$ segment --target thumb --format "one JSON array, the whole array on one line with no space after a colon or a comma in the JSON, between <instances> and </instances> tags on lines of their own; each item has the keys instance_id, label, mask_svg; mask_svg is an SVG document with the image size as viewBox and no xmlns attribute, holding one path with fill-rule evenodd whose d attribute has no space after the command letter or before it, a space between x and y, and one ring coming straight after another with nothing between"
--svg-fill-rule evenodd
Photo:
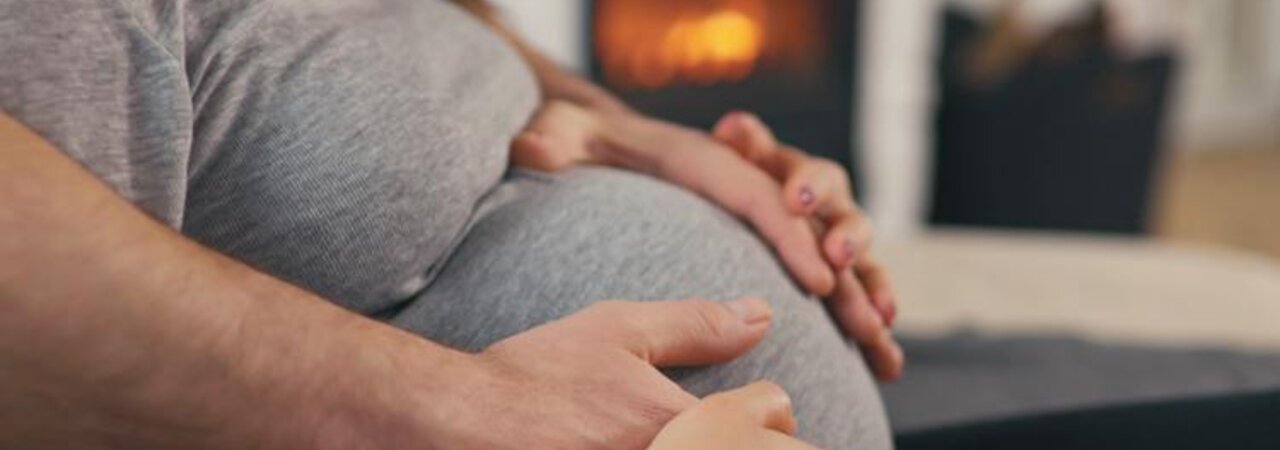
<instances>
[{"instance_id":1,"label":"thumb","mask_svg":"<svg viewBox=\"0 0 1280 450\"><path fill-rule=\"evenodd\" d=\"M553 144L550 137L542 132L534 130L528 130L517 136L511 143L511 164L518 167L548 172L558 171L574 164L574 155L558 149Z\"/></svg>"},{"instance_id":2,"label":"thumb","mask_svg":"<svg viewBox=\"0 0 1280 450\"><path fill-rule=\"evenodd\" d=\"M704 399L696 408L710 408L726 414L738 414L753 425L790 435L796 431L796 422L793 415L791 399L781 387L771 382L761 381L735 390L714 394Z\"/></svg>"},{"instance_id":3,"label":"thumb","mask_svg":"<svg viewBox=\"0 0 1280 450\"><path fill-rule=\"evenodd\" d=\"M720 142L731 147L748 160L755 161L762 159L777 149L779 144L769 127L758 117L750 113L738 111L727 114L719 120L712 130L712 135Z\"/></svg>"},{"instance_id":4,"label":"thumb","mask_svg":"<svg viewBox=\"0 0 1280 450\"><path fill-rule=\"evenodd\" d=\"M665 367L713 364L727 362L745 353L761 341L769 328L772 312L765 300L754 298L745 298L723 303L701 300L638 303L628 302L607 302L599 304L584 318L601 325L596 330L602 339L618 345L651 364Z\"/></svg>"},{"instance_id":5,"label":"thumb","mask_svg":"<svg viewBox=\"0 0 1280 450\"><path fill-rule=\"evenodd\" d=\"M550 101L540 110L530 122L527 128L512 141L510 147L511 163L515 166L550 172L561 170L576 164L592 162L588 149L589 143L598 136L599 126L595 117L580 107L566 102L558 101Z\"/></svg>"}]
</instances>

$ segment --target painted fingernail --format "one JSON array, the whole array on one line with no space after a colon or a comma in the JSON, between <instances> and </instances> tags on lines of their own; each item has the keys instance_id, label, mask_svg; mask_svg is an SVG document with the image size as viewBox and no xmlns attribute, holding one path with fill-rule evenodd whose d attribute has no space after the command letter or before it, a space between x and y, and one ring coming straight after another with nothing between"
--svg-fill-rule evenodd
<instances>
[{"instance_id":1,"label":"painted fingernail","mask_svg":"<svg viewBox=\"0 0 1280 450\"><path fill-rule=\"evenodd\" d=\"M843 248L845 255L846 259L852 259L855 255L857 248L856 244L850 239L846 239L843 243Z\"/></svg>"},{"instance_id":2,"label":"painted fingernail","mask_svg":"<svg viewBox=\"0 0 1280 450\"><path fill-rule=\"evenodd\" d=\"M807 207L812 205L815 200L815 196L811 188L807 186L802 187L799 193L799 198L802 204Z\"/></svg>"},{"instance_id":3,"label":"painted fingernail","mask_svg":"<svg viewBox=\"0 0 1280 450\"><path fill-rule=\"evenodd\" d=\"M745 324L752 325L767 321L771 318L772 314L771 308L765 300L758 298L742 298L725 303L725 306L742 320Z\"/></svg>"},{"instance_id":4,"label":"painted fingernail","mask_svg":"<svg viewBox=\"0 0 1280 450\"><path fill-rule=\"evenodd\" d=\"M886 326L891 327L893 326L896 320L897 312L896 301L891 299L889 300L882 301L883 306L880 308L880 312L882 319Z\"/></svg>"}]
</instances>

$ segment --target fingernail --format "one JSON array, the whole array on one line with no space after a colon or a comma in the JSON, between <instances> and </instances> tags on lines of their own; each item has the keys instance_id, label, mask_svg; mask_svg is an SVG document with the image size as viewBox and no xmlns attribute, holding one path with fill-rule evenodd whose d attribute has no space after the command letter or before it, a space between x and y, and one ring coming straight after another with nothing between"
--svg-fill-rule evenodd
<instances>
[{"instance_id":1,"label":"fingernail","mask_svg":"<svg viewBox=\"0 0 1280 450\"><path fill-rule=\"evenodd\" d=\"M892 327L896 319L897 312L896 301L890 298L889 300L884 300L880 303L884 305L880 312L884 321L887 326Z\"/></svg>"},{"instance_id":2,"label":"fingernail","mask_svg":"<svg viewBox=\"0 0 1280 450\"><path fill-rule=\"evenodd\" d=\"M802 187L799 193L799 198L802 204L807 207L812 205L815 200L815 196L811 188L807 186Z\"/></svg>"},{"instance_id":3,"label":"fingernail","mask_svg":"<svg viewBox=\"0 0 1280 450\"><path fill-rule=\"evenodd\" d=\"M743 298L724 303L725 306L742 320L745 324L752 325L767 321L771 318L772 312L770 307L767 302L759 298Z\"/></svg>"},{"instance_id":4,"label":"fingernail","mask_svg":"<svg viewBox=\"0 0 1280 450\"><path fill-rule=\"evenodd\" d=\"M901 346L895 342L891 346L890 360L885 363L890 364L893 366L885 368L885 373L883 378L887 381L896 381L901 378L905 367L905 354Z\"/></svg>"},{"instance_id":5,"label":"fingernail","mask_svg":"<svg viewBox=\"0 0 1280 450\"><path fill-rule=\"evenodd\" d=\"M852 259L856 253L857 247L855 243L850 239L845 239L843 243L843 248L845 255L846 259Z\"/></svg>"}]
</instances>

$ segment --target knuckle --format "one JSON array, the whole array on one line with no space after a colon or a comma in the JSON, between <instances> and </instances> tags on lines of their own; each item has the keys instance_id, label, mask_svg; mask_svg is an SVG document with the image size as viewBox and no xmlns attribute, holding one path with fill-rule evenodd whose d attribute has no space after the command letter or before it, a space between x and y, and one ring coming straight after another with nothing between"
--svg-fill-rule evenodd
<instances>
[{"instance_id":1,"label":"knuckle","mask_svg":"<svg viewBox=\"0 0 1280 450\"><path fill-rule=\"evenodd\" d=\"M843 167L834 161L823 157L812 157L811 160L817 169L829 175L839 178L847 178L846 172Z\"/></svg>"},{"instance_id":2,"label":"knuckle","mask_svg":"<svg viewBox=\"0 0 1280 450\"><path fill-rule=\"evenodd\" d=\"M826 158L814 157L812 160L812 169L817 176L827 179L841 189L842 193L852 194L851 183L849 175L845 168L840 164Z\"/></svg>"},{"instance_id":3,"label":"knuckle","mask_svg":"<svg viewBox=\"0 0 1280 450\"><path fill-rule=\"evenodd\" d=\"M634 308L635 304L629 302L617 300L606 300L592 304L583 310L583 314L588 320L597 324L608 324L609 330L620 336L634 336L643 334L644 328L642 324L643 319Z\"/></svg>"},{"instance_id":4,"label":"knuckle","mask_svg":"<svg viewBox=\"0 0 1280 450\"><path fill-rule=\"evenodd\" d=\"M842 218L840 227L844 229L854 239L860 241L859 244L866 244L870 242L876 232L865 216L859 211L854 211Z\"/></svg>"},{"instance_id":5,"label":"knuckle","mask_svg":"<svg viewBox=\"0 0 1280 450\"><path fill-rule=\"evenodd\" d=\"M717 416L723 416L728 414L737 415L742 413L743 409L737 400L733 396L728 393L718 393L707 397L700 403L699 408L710 414Z\"/></svg>"},{"instance_id":6,"label":"knuckle","mask_svg":"<svg viewBox=\"0 0 1280 450\"><path fill-rule=\"evenodd\" d=\"M673 401L666 401L662 399L652 398L643 398L635 401L633 412L642 420L649 423L660 425L666 423L679 414L685 409Z\"/></svg>"},{"instance_id":7,"label":"knuckle","mask_svg":"<svg viewBox=\"0 0 1280 450\"><path fill-rule=\"evenodd\" d=\"M863 309L854 320L856 328L855 333L856 340L866 345L876 344L881 340L884 330L882 325L875 314L868 310Z\"/></svg>"},{"instance_id":8,"label":"knuckle","mask_svg":"<svg viewBox=\"0 0 1280 450\"><path fill-rule=\"evenodd\" d=\"M603 301L597 302L587 307L585 310L596 314L609 316L610 315L623 315L629 303L618 300L605 300Z\"/></svg>"},{"instance_id":9,"label":"knuckle","mask_svg":"<svg viewBox=\"0 0 1280 450\"><path fill-rule=\"evenodd\" d=\"M846 170L839 164L831 160L824 158L814 158L814 163L819 171L835 180L844 181L848 181L848 176Z\"/></svg>"},{"instance_id":10,"label":"knuckle","mask_svg":"<svg viewBox=\"0 0 1280 450\"><path fill-rule=\"evenodd\" d=\"M756 383L756 386L762 394L774 398L789 398L788 393L779 385L771 381L761 381Z\"/></svg>"},{"instance_id":11,"label":"knuckle","mask_svg":"<svg viewBox=\"0 0 1280 450\"><path fill-rule=\"evenodd\" d=\"M701 335L713 338L727 337L732 335L734 319L729 317L730 313L723 305L707 300L689 300L689 305L691 312L690 316L693 329L691 331Z\"/></svg>"}]
</instances>

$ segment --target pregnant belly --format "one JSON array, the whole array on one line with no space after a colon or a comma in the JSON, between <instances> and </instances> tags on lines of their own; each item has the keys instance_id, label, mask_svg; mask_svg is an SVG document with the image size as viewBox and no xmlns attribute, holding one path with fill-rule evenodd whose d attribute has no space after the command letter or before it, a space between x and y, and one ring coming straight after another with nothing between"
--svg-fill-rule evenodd
<instances>
[{"instance_id":1,"label":"pregnant belly","mask_svg":"<svg viewBox=\"0 0 1280 450\"><path fill-rule=\"evenodd\" d=\"M433 284L393 319L393 323L432 340L461 349L480 350L501 339L570 314L602 299L643 300L698 298L724 300L748 295L766 298L775 311L770 333L756 348L729 364L668 372L685 390L700 396L764 379L776 381L791 393L801 427L800 436L824 448L889 449L888 427L876 389L858 353L851 351L818 302L799 292L768 247L741 223L695 195L648 177L605 169L583 169L555 176L522 175L507 183L450 258Z\"/></svg>"},{"instance_id":2,"label":"pregnant belly","mask_svg":"<svg viewBox=\"0 0 1280 450\"><path fill-rule=\"evenodd\" d=\"M600 168L572 170L561 175L519 174L500 189L496 203L477 221L431 285L396 321L433 339L463 348L480 349L499 339L571 313L593 302L608 299L643 300L706 298L721 300L747 295L771 298L802 297L768 248L743 224L694 194L646 176Z\"/></svg>"}]
</instances>

